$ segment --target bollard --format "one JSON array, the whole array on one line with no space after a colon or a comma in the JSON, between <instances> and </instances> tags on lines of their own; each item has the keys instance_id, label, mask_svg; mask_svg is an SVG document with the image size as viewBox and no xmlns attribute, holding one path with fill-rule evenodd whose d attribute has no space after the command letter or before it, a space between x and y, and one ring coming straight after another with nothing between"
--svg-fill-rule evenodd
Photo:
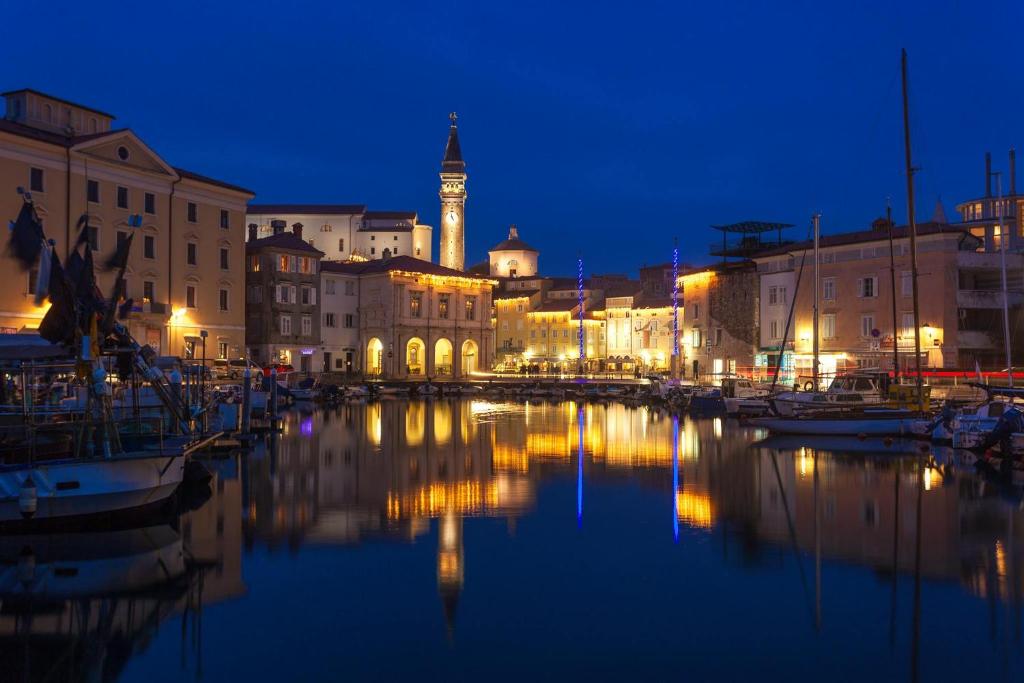
<instances>
[{"instance_id":1,"label":"bollard","mask_svg":"<svg viewBox=\"0 0 1024 683\"><path fill-rule=\"evenodd\" d=\"M251 401L251 372L248 366L244 369L243 380L242 417L242 426L241 430L243 435L247 437L250 433Z\"/></svg>"},{"instance_id":2,"label":"bollard","mask_svg":"<svg viewBox=\"0 0 1024 683\"><path fill-rule=\"evenodd\" d=\"M270 426L272 430L276 430L278 423L278 399L277 369L272 367L270 374L270 395L269 399L270 405Z\"/></svg>"}]
</instances>

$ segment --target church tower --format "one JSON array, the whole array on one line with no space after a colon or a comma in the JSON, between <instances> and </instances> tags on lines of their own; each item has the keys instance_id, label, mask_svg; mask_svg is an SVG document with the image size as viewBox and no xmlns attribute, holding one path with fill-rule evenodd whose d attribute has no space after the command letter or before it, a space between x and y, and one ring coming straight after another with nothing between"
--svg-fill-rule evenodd
<instances>
[{"instance_id":1,"label":"church tower","mask_svg":"<svg viewBox=\"0 0 1024 683\"><path fill-rule=\"evenodd\" d=\"M439 261L440 265L459 270L464 270L465 250L465 237L464 208L467 195L465 185L467 177L461 151L456 123L457 117L454 112L450 114L451 125L440 174L441 185L439 194L441 205L441 223Z\"/></svg>"}]
</instances>

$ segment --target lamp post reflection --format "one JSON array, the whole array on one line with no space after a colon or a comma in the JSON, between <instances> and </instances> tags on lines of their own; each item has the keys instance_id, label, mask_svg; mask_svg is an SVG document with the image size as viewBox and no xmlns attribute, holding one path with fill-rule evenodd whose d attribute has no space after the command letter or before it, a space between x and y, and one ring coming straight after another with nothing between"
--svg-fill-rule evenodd
<instances>
[{"instance_id":1,"label":"lamp post reflection","mask_svg":"<svg viewBox=\"0 0 1024 683\"><path fill-rule=\"evenodd\" d=\"M582 404L578 407L577 416L577 424L578 440L577 457L578 461L577 472L577 527L582 529L583 501L584 444L584 408Z\"/></svg>"}]
</instances>

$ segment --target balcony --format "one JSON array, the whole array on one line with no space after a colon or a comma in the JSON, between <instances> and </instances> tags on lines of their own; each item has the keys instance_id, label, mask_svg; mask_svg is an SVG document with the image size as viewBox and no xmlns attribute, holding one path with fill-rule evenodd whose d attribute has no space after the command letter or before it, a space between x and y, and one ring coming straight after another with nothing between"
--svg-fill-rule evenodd
<instances>
[{"instance_id":1,"label":"balcony","mask_svg":"<svg viewBox=\"0 0 1024 683\"><path fill-rule=\"evenodd\" d=\"M957 291L957 307L967 309L992 309L1003 308L1003 296L1001 290L978 290L962 289ZM1024 293L1017 291L1009 291L1008 300L1011 307L1020 305L1024 300Z\"/></svg>"},{"instance_id":2,"label":"balcony","mask_svg":"<svg viewBox=\"0 0 1024 683\"><path fill-rule=\"evenodd\" d=\"M996 347L995 341L989 332L977 330L960 330L956 334L958 344L960 348L981 349L991 349Z\"/></svg>"}]
</instances>

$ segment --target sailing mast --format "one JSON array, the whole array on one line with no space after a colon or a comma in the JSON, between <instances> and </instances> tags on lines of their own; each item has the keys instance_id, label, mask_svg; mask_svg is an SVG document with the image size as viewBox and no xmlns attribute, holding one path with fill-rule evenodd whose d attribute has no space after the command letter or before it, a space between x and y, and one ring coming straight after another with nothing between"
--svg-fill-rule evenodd
<instances>
[{"instance_id":1,"label":"sailing mast","mask_svg":"<svg viewBox=\"0 0 1024 683\"><path fill-rule=\"evenodd\" d=\"M815 213L812 218L813 226L814 272L813 320L812 324L813 346L813 361L812 372L814 391L820 391L819 378L819 298L820 294L819 275L819 264L820 213Z\"/></svg>"},{"instance_id":2,"label":"sailing mast","mask_svg":"<svg viewBox=\"0 0 1024 683\"><path fill-rule=\"evenodd\" d=\"M1010 235L1004 224L1003 205L1001 182L1001 173L997 173L997 210L1000 240L1001 270L1001 283L1003 299L1004 342L1008 383L1009 388L1014 387L1013 376L1012 359L1008 307L1008 293L1006 259L1006 253L1007 245Z\"/></svg>"},{"instance_id":3,"label":"sailing mast","mask_svg":"<svg viewBox=\"0 0 1024 683\"><path fill-rule=\"evenodd\" d=\"M908 214L908 229L910 238L913 312L914 326L914 358L916 378L916 396L919 410L923 412L923 384L921 372L921 356L920 321L917 252L917 243L913 177L915 170L912 164L909 113L907 58L905 47L901 52L901 67L905 160L905 165L907 184Z\"/></svg>"},{"instance_id":4,"label":"sailing mast","mask_svg":"<svg viewBox=\"0 0 1024 683\"><path fill-rule=\"evenodd\" d=\"M890 258L891 291L892 305L893 344L894 381L899 382L899 364L898 331L895 270L894 255L892 211L890 203L887 198L886 207L886 219L888 231Z\"/></svg>"}]
</instances>

